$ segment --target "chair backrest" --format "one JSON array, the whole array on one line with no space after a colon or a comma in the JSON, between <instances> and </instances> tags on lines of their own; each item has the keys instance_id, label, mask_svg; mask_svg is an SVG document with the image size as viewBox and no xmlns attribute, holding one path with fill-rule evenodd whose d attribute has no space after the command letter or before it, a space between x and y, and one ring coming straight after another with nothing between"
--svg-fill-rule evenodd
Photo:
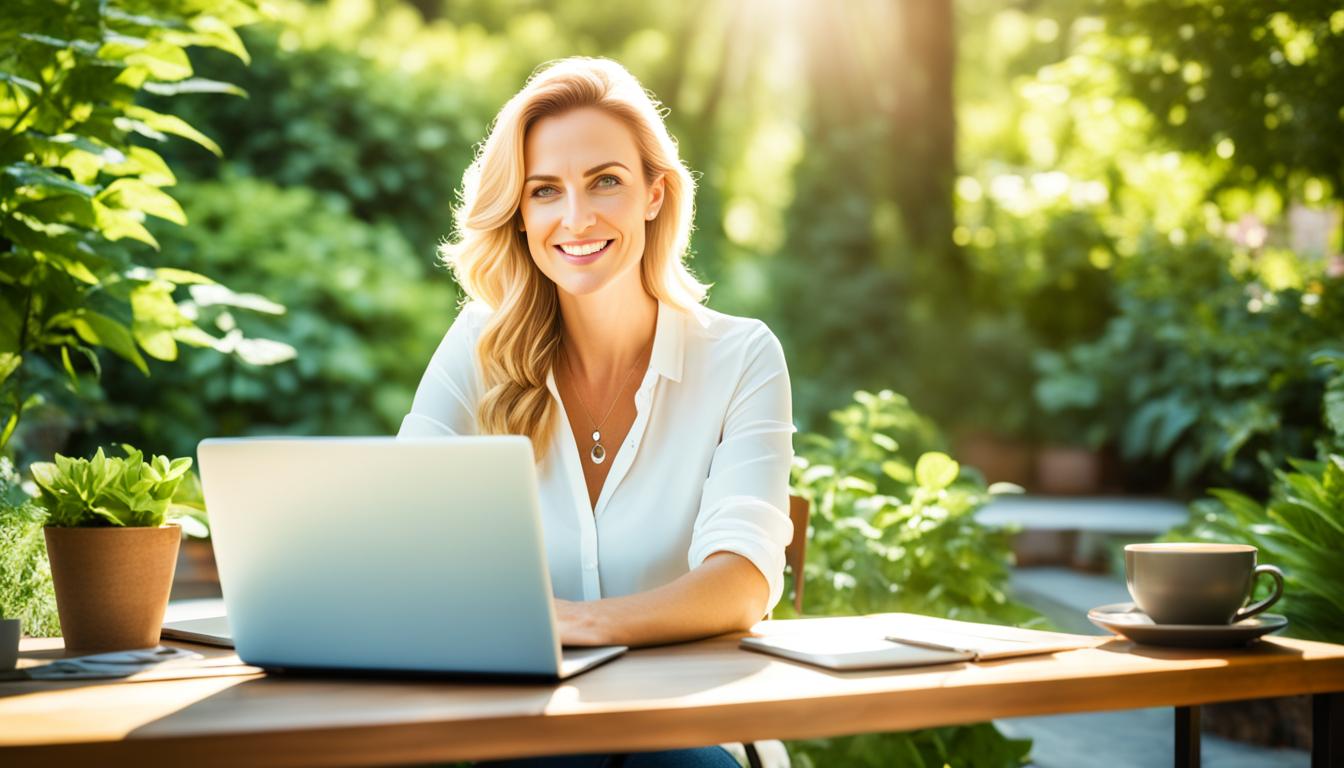
<instances>
[{"instance_id":1,"label":"chair backrest","mask_svg":"<svg viewBox=\"0 0 1344 768\"><path fill-rule=\"evenodd\" d=\"M804 579L804 564L808 530L810 519L810 502L801 496L789 496L789 513L793 526L793 536L785 551L786 563L792 571L794 591L794 606L798 614L802 614Z\"/></svg>"}]
</instances>

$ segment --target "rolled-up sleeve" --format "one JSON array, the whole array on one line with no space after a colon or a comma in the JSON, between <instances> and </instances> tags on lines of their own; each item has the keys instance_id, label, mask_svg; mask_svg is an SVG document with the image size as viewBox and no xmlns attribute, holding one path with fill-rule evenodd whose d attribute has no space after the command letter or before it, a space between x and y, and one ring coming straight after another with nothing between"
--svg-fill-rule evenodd
<instances>
[{"instance_id":1,"label":"rolled-up sleeve","mask_svg":"<svg viewBox=\"0 0 1344 768\"><path fill-rule=\"evenodd\" d=\"M410 412L404 418L397 437L427 437L477 434L475 411L480 395L480 382L475 354L476 343L488 312L484 306L474 302L463 307L433 355L417 389Z\"/></svg>"},{"instance_id":2,"label":"rolled-up sleeve","mask_svg":"<svg viewBox=\"0 0 1344 768\"><path fill-rule=\"evenodd\" d=\"M722 437L715 450L694 527L688 557L692 570L717 551L733 552L747 558L765 577L769 586L768 613L782 597L786 546L792 537L792 525L788 513L788 480L793 455L790 381L784 356L778 340L765 326L760 324L747 345L746 363L725 416Z\"/></svg>"}]
</instances>

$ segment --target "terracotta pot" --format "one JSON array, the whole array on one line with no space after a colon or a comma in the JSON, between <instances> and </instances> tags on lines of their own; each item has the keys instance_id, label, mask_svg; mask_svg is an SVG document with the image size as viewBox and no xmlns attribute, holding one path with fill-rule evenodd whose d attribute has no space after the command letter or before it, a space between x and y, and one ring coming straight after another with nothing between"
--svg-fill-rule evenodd
<instances>
[{"instance_id":1,"label":"terracotta pot","mask_svg":"<svg viewBox=\"0 0 1344 768\"><path fill-rule=\"evenodd\" d=\"M1033 448L1029 443L1017 439L1001 437L989 432L974 431L963 434L956 439L954 450L956 459L964 464L978 468L984 475L987 483L1008 482L1027 487L1031 485L1034 459Z\"/></svg>"},{"instance_id":2,"label":"terracotta pot","mask_svg":"<svg viewBox=\"0 0 1344 768\"><path fill-rule=\"evenodd\" d=\"M1078 531L1047 529L1043 530L1025 529L1015 534L1013 538L1013 549L1016 567L1065 566L1071 565L1074 560L1078 539Z\"/></svg>"},{"instance_id":3,"label":"terracotta pot","mask_svg":"<svg viewBox=\"0 0 1344 768\"><path fill-rule=\"evenodd\" d=\"M157 645L172 582L181 535L180 526L174 524L156 528L138 527L44 528L62 632L67 650L103 651L145 648Z\"/></svg>"},{"instance_id":4,"label":"terracotta pot","mask_svg":"<svg viewBox=\"0 0 1344 768\"><path fill-rule=\"evenodd\" d=\"M1101 490L1101 459L1100 452L1081 447L1049 445L1042 447L1037 457L1037 479L1035 490L1041 493L1057 495L1080 495L1095 494Z\"/></svg>"}]
</instances>

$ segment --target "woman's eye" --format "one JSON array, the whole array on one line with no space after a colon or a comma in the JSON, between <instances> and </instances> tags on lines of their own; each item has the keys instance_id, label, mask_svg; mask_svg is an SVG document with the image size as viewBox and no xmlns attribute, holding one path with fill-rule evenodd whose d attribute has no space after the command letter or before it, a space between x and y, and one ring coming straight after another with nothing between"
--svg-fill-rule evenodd
<instances>
[{"instance_id":1,"label":"woman's eye","mask_svg":"<svg viewBox=\"0 0 1344 768\"><path fill-rule=\"evenodd\" d=\"M621 185L621 182L619 178L613 175L608 174L598 178L595 185L600 188L609 188Z\"/></svg>"},{"instance_id":2,"label":"woman's eye","mask_svg":"<svg viewBox=\"0 0 1344 768\"><path fill-rule=\"evenodd\" d=\"M547 185L539 187L533 190L532 197L551 197L558 193L555 187Z\"/></svg>"}]
</instances>

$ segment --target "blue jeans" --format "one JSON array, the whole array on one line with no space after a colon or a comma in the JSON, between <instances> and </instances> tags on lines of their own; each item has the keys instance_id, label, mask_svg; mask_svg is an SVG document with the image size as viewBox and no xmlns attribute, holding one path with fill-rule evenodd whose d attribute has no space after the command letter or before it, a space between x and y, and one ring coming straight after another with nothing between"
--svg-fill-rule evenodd
<instances>
[{"instance_id":1,"label":"blue jeans","mask_svg":"<svg viewBox=\"0 0 1344 768\"><path fill-rule=\"evenodd\" d=\"M737 762L723 747L708 747L613 756L607 755L576 755L476 763L481 768L740 768Z\"/></svg>"}]
</instances>

